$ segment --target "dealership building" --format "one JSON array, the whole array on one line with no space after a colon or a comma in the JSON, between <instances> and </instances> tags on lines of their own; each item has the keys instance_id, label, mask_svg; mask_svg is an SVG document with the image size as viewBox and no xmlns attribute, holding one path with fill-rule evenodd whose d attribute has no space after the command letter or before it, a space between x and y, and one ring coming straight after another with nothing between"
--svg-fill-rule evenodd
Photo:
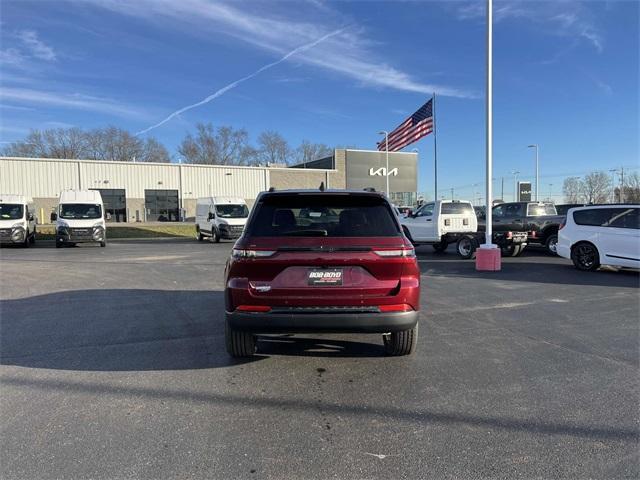
<instances>
[{"instance_id":1,"label":"dealership building","mask_svg":"<svg viewBox=\"0 0 640 480\"><path fill-rule=\"evenodd\" d=\"M33 198L40 222L47 222L50 214L55 208L61 191L69 189L88 189L100 191L111 222L172 221L195 216L196 198L211 196L242 196L251 207L259 192L272 188L279 189L318 188L323 181L327 188L340 189L360 189L372 187L383 193L386 189L386 173L389 177L390 200L399 205L414 205L417 194L418 153L390 152L386 171L386 152L343 149L336 149L331 156L291 167L257 167L78 160L8 157L0 157L0 193L25 195Z\"/></svg>"}]
</instances>

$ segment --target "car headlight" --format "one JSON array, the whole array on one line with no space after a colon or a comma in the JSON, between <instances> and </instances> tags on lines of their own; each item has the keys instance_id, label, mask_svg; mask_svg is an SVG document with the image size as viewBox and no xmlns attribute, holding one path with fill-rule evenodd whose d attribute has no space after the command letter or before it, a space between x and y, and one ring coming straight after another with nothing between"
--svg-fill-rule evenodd
<instances>
[{"instance_id":1,"label":"car headlight","mask_svg":"<svg viewBox=\"0 0 640 480\"><path fill-rule=\"evenodd\" d=\"M93 239L97 241L102 241L104 237L104 230L102 226L98 225L93 227Z\"/></svg>"},{"instance_id":2,"label":"car headlight","mask_svg":"<svg viewBox=\"0 0 640 480\"><path fill-rule=\"evenodd\" d=\"M12 228L11 237L12 241L16 242L20 242L24 241L25 235L25 229L21 226L15 226Z\"/></svg>"}]
</instances>

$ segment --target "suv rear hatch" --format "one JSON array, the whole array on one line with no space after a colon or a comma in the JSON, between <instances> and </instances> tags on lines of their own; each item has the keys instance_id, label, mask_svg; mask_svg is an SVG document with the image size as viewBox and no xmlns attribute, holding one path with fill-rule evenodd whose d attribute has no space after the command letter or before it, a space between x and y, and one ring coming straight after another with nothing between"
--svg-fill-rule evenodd
<instances>
[{"instance_id":1,"label":"suv rear hatch","mask_svg":"<svg viewBox=\"0 0 640 480\"><path fill-rule=\"evenodd\" d=\"M328 307L345 306L362 308L397 303L403 280L409 285L416 282L416 267L413 250L402 234L397 220L386 199L379 194L367 193L282 193L265 194L254 209L245 233L234 249L232 268L230 284L232 294L241 297L230 299L235 306L245 303L285 307Z\"/></svg>"}]
</instances>

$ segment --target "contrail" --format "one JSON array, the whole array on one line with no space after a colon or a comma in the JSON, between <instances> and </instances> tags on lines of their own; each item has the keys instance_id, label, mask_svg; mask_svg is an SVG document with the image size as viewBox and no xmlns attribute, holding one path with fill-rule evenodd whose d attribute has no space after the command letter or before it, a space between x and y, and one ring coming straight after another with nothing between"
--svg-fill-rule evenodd
<instances>
[{"instance_id":1,"label":"contrail","mask_svg":"<svg viewBox=\"0 0 640 480\"><path fill-rule=\"evenodd\" d=\"M298 47L288 53L278 60L262 67L256 71L244 77L229 84L213 93L202 100L194 104L186 106L172 113L163 120L158 123L136 133L136 136L144 134L164 124L173 118L187 111L200 106L206 104L242 83L256 76L262 72L275 66L285 61L292 56L296 54L310 49L331 37L336 35L344 31L346 27L334 31L327 34L310 43Z\"/></svg>"}]
</instances>

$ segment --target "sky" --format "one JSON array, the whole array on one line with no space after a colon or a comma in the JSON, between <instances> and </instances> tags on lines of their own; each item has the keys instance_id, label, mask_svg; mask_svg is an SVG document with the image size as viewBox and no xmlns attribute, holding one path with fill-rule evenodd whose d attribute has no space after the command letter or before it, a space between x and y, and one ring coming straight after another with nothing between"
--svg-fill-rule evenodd
<instances>
[{"instance_id":1,"label":"sky","mask_svg":"<svg viewBox=\"0 0 640 480\"><path fill-rule=\"evenodd\" d=\"M309 1L115 0L49 1L3 0L0 6L0 144L22 139L32 129L67 127L92 128L113 125L162 141L173 155L182 139L201 121L247 129L253 140L264 130L278 130L294 147L304 139L330 145L374 149L381 130L391 130L436 93L436 121L440 190L468 197L481 196L485 159L485 1ZM639 169L639 1L494 1L494 187L500 197L504 177L505 199L513 190L514 170L520 171L519 179L533 179L535 153L527 144L540 145L540 195L560 196L563 177L622 167ZM430 135L404 150L418 149L420 156L419 190L433 196L434 136Z\"/></svg>"}]
</instances>

